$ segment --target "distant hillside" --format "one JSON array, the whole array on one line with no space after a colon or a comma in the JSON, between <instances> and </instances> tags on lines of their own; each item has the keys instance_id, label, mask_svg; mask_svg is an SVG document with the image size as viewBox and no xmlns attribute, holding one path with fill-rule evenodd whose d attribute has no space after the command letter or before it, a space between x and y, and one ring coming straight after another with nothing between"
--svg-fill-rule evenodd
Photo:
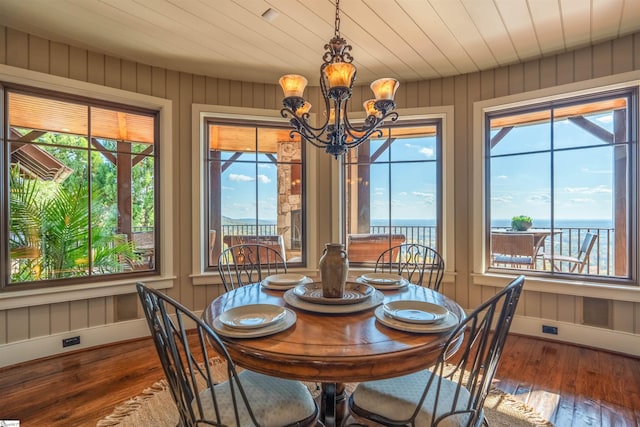
<instances>
[{"instance_id":1,"label":"distant hillside","mask_svg":"<svg viewBox=\"0 0 640 427\"><path fill-rule=\"evenodd\" d=\"M255 225L256 221L255 218L230 218L222 215L222 225ZM260 220L257 224L270 225L275 225L277 221L272 221Z\"/></svg>"}]
</instances>

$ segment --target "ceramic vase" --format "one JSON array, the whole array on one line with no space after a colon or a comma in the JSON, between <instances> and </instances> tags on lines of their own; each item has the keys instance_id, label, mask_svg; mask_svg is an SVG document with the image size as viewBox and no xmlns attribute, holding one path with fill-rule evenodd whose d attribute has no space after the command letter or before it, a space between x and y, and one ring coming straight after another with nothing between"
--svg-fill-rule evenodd
<instances>
[{"instance_id":1,"label":"ceramic vase","mask_svg":"<svg viewBox=\"0 0 640 427\"><path fill-rule=\"evenodd\" d=\"M344 294L348 270L348 257L343 244L337 243L327 243L319 262L319 266L323 297L328 298L342 298Z\"/></svg>"}]
</instances>

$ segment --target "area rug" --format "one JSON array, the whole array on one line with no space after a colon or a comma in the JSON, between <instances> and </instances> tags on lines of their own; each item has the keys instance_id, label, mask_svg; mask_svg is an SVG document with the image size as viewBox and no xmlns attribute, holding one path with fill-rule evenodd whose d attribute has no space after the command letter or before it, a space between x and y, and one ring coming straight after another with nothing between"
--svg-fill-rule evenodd
<instances>
[{"instance_id":1,"label":"area rug","mask_svg":"<svg viewBox=\"0 0 640 427\"><path fill-rule=\"evenodd\" d=\"M97 423L97 427L175 427L178 422L178 413L165 380L163 379L154 384L139 395L116 407L112 413ZM509 395L495 388L492 388L485 402L485 413L491 427L524 427L539 426L550 427L554 426L526 406ZM315 396L318 392L315 383L306 384Z\"/></svg>"}]
</instances>

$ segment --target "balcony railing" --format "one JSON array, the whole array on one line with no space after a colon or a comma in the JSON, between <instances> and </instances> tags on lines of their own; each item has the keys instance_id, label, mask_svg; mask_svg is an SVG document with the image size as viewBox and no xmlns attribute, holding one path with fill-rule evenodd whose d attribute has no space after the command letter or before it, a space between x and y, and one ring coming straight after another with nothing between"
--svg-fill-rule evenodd
<instances>
[{"instance_id":1,"label":"balcony railing","mask_svg":"<svg viewBox=\"0 0 640 427\"><path fill-rule=\"evenodd\" d=\"M554 245L553 250L554 255L571 256L576 256L586 233L590 232L597 235L597 239L584 270L584 274L606 276L614 276L615 244L615 229L609 228L560 227L554 229L560 232L553 237L547 237L544 242L544 251L548 254L552 253L552 241ZM403 234L406 238L405 243L417 243L432 247L437 247L437 228L433 226L395 225L391 226L370 226L370 234ZM256 233L256 225L226 225L222 227L223 234L251 235ZM277 225L258 225L257 234L268 235L277 234ZM541 258L536 263L535 269L543 271L544 267ZM562 270L566 272L567 266L560 264ZM547 263L546 269L550 270L551 266Z\"/></svg>"}]
</instances>

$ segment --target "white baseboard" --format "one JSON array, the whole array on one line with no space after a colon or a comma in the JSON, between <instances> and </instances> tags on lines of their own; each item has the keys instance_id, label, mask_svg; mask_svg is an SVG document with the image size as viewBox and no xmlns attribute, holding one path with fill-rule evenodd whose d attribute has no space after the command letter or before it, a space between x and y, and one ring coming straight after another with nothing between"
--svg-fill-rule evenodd
<instances>
[{"instance_id":1,"label":"white baseboard","mask_svg":"<svg viewBox=\"0 0 640 427\"><path fill-rule=\"evenodd\" d=\"M149 332L145 318L91 328L82 329L69 332L0 345L0 367L8 366L37 359L66 353L72 351L148 336ZM514 333L581 345L640 357L640 335L600 328L522 316L515 316L510 332ZM80 344L64 348L62 346L62 339L80 335ZM557 327L558 335L542 334L542 325Z\"/></svg>"},{"instance_id":2,"label":"white baseboard","mask_svg":"<svg viewBox=\"0 0 640 427\"><path fill-rule=\"evenodd\" d=\"M68 332L56 334L0 345L0 368L37 359L58 355L87 348L109 344L117 342L149 336L149 328L145 318L115 323L96 327L80 329ZM80 336L80 344L62 348L62 340L67 338ZM197 316L201 316L201 312L196 312Z\"/></svg>"},{"instance_id":3,"label":"white baseboard","mask_svg":"<svg viewBox=\"0 0 640 427\"><path fill-rule=\"evenodd\" d=\"M607 350L609 351L631 355L636 357L640 356L640 335L631 333L564 322L521 316L516 316L513 321L510 332L529 336L533 336L568 343ZM542 325L556 327L558 335L542 333Z\"/></svg>"}]
</instances>

